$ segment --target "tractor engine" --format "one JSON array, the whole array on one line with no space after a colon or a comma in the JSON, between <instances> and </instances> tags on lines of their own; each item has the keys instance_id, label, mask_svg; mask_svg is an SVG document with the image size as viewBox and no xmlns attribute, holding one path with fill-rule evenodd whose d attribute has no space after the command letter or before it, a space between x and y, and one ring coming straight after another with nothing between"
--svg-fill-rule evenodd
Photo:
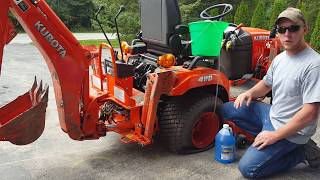
<instances>
[{"instance_id":1,"label":"tractor engine","mask_svg":"<svg viewBox=\"0 0 320 180\"><path fill-rule=\"evenodd\" d=\"M133 75L134 81L134 88L144 92L146 84L147 79L147 75L150 73L153 73L158 66L157 63L157 56L156 56L149 54L142 54L136 57L130 57L128 61L128 64L132 64L135 68L134 69L134 77Z\"/></svg>"}]
</instances>

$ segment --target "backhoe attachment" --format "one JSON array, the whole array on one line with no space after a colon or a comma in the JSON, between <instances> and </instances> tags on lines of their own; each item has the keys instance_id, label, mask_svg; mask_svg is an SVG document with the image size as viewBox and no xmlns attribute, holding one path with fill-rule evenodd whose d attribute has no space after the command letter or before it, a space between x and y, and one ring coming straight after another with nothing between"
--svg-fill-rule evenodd
<instances>
[{"instance_id":1,"label":"backhoe attachment","mask_svg":"<svg viewBox=\"0 0 320 180\"><path fill-rule=\"evenodd\" d=\"M38 86L36 79L35 78L32 88L27 92L13 101L6 105L0 108L0 141L9 141L14 144L19 145L25 145L33 142L39 138L43 131L45 126L45 120L46 110L48 99L48 92L49 88L48 86L42 87L42 80Z\"/></svg>"}]
</instances>

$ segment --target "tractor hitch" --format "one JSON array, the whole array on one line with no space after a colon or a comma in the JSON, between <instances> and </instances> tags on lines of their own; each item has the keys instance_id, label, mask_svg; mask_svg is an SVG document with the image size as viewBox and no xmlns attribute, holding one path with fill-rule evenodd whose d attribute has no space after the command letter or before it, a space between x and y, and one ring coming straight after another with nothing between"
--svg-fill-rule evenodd
<instances>
[{"instance_id":1,"label":"tractor hitch","mask_svg":"<svg viewBox=\"0 0 320 180\"><path fill-rule=\"evenodd\" d=\"M40 137L44 129L45 125L45 120L46 110L48 99L48 95L49 87L46 85L43 90L42 84L41 80L38 86L36 77L32 87L28 92L27 92L6 105L0 108L0 141L9 141L14 144L19 145L25 145L33 142Z\"/></svg>"}]
</instances>

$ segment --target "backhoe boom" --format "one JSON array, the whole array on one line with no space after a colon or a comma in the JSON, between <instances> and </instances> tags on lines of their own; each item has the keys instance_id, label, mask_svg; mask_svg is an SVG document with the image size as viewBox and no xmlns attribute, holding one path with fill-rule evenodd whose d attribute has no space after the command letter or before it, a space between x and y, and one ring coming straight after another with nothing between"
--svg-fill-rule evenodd
<instances>
[{"instance_id":1,"label":"backhoe boom","mask_svg":"<svg viewBox=\"0 0 320 180\"><path fill-rule=\"evenodd\" d=\"M44 0L1 0L0 3L0 69L1 67L4 46L15 36L14 29L8 16L9 10L22 26L25 31L30 37L43 56L49 68L54 86L56 100L61 128L73 139L78 140L99 138L96 128L96 122L97 112L86 112L86 107L92 102L96 102L89 96L89 63L97 56L97 52L95 48L83 47L72 34L59 18L52 10ZM2 108L1 112L5 114L9 112L14 112L16 107L25 106L19 100L20 96L14 105L9 106L14 108ZM6 123L0 123L0 139L1 137L1 128L6 126L9 127L10 123L14 124L14 117L10 120L6 120ZM38 105L37 103L24 108L22 111L32 111L34 106ZM19 116L20 111L14 115ZM44 120L44 115L39 115ZM0 117L1 122L4 118ZM82 128L86 129L85 133Z\"/></svg>"}]
</instances>

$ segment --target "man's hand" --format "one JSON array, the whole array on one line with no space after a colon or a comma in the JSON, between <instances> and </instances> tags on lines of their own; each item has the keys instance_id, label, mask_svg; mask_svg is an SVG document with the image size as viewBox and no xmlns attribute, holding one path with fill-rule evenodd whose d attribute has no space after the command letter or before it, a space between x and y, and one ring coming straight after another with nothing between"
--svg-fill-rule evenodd
<instances>
[{"instance_id":1,"label":"man's hand","mask_svg":"<svg viewBox=\"0 0 320 180\"><path fill-rule=\"evenodd\" d=\"M238 109L240 107L241 107L244 102L245 101L246 101L246 105L249 106L253 98L253 95L248 91L246 92L245 92L239 95L236 99L234 103L234 107Z\"/></svg>"},{"instance_id":2,"label":"man's hand","mask_svg":"<svg viewBox=\"0 0 320 180\"><path fill-rule=\"evenodd\" d=\"M259 133L256 137L252 145L254 146L252 147L256 147L259 151L260 150L269 145L273 144L279 140L279 138L278 134L274 131L263 131Z\"/></svg>"},{"instance_id":3,"label":"man's hand","mask_svg":"<svg viewBox=\"0 0 320 180\"><path fill-rule=\"evenodd\" d=\"M263 97L271 90L271 86L266 85L265 81L263 80L261 80L253 87L249 90L239 95L236 99L234 103L234 107L237 108L241 107L244 102L246 101L246 104L248 107L252 100L256 99L258 97Z\"/></svg>"}]
</instances>

